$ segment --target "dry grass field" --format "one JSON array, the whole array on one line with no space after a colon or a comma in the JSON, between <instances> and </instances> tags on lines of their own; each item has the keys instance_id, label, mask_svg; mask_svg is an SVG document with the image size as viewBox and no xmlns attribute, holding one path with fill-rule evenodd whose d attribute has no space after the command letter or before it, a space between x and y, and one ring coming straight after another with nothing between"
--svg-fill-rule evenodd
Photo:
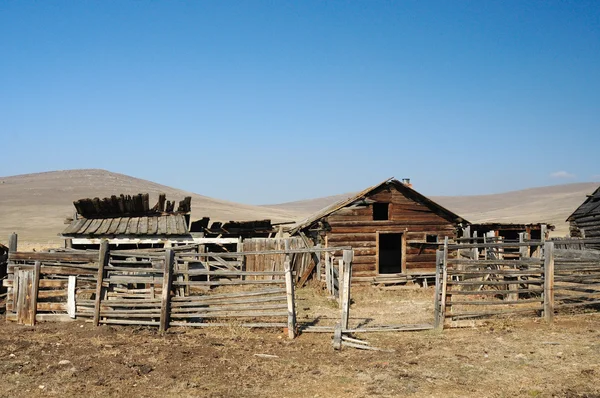
<instances>
[{"instance_id":1,"label":"dry grass field","mask_svg":"<svg viewBox=\"0 0 600 398\"><path fill-rule=\"evenodd\" d=\"M66 396L113 397L361 397L370 396L393 397L600 397L600 317L596 314L559 315L553 325L548 325L538 318L516 318L491 321L477 328L434 331L356 334L373 345L395 352L374 352L345 348L339 353L331 347L331 333L305 333L291 341L279 330L252 330L235 327L208 329L173 328L161 335L154 328L94 326L84 322L39 324L33 328L0 322L0 395L8 397ZM370 323L415 323L429 319L432 289L406 289L394 291L382 291L372 288L358 288L354 290L350 324L357 325L371 319ZM333 322L339 313L334 304L326 298L321 290L314 286L299 290L297 303L301 321L318 316L321 324Z\"/></svg>"}]
</instances>

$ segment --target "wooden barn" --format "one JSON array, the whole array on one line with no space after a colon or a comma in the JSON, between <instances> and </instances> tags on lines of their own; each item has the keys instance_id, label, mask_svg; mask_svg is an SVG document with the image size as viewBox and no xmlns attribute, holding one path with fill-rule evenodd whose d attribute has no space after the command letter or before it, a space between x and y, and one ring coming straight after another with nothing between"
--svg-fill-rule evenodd
<instances>
[{"instance_id":1,"label":"wooden barn","mask_svg":"<svg viewBox=\"0 0 600 398\"><path fill-rule=\"evenodd\" d=\"M570 233L571 237L584 238L600 238L600 187L591 194L587 196L586 200L566 219L570 224Z\"/></svg>"},{"instance_id":2,"label":"wooden barn","mask_svg":"<svg viewBox=\"0 0 600 398\"><path fill-rule=\"evenodd\" d=\"M354 249L353 281L391 282L400 282L411 276L419 277L434 275L436 251L446 238L455 239L462 227L469 223L466 220L414 190L408 180L389 179L365 190L354 196L325 208L301 222L290 230L290 234L311 237L314 243L326 247L339 247L348 246Z\"/></svg>"}]
</instances>

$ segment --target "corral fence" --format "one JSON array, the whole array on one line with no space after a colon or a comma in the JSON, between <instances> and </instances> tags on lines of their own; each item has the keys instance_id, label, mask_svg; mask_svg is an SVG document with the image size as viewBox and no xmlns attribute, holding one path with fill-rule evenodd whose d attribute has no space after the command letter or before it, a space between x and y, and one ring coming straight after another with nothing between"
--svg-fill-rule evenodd
<instances>
[{"instance_id":1,"label":"corral fence","mask_svg":"<svg viewBox=\"0 0 600 398\"><path fill-rule=\"evenodd\" d=\"M437 252L435 307L435 328L470 325L482 319L513 314L543 316L551 322L556 311L572 307L584 307L595 308L600 302L600 251L584 249L589 243L582 240L532 241L522 235L519 240L511 242L494 240L482 242L483 238L469 238L454 244L444 243L443 249Z\"/></svg>"},{"instance_id":2,"label":"corral fence","mask_svg":"<svg viewBox=\"0 0 600 398\"><path fill-rule=\"evenodd\" d=\"M341 249L337 248L291 248L289 242L280 250L207 253L199 251L196 244L163 249L111 250L105 240L97 251L65 249L53 252L26 252L10 251L8 257L8 275L3 284L7 289L7 319L32 326L37 321L68 321L78 318L90 319L95 325L108 324L157 326L162 331L171 326L204 327L234 325L253 327L286 328L291 339L297 333L295 298L295 273L292 268L292 257L301 255L318 256L322 253ZM245 269L248 259L262 256L282 256L284 269L261 271ZM347 267L351 267L351 250L349 254Z\"/></svg>"}]
</instances>

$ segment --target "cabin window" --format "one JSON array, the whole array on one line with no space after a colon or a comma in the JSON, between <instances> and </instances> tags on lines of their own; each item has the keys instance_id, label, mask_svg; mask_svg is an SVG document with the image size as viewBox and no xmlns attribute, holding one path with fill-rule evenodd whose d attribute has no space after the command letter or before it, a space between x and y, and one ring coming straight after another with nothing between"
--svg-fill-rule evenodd
<instances>
[{"instance_id":1,"label":"cabin window","mask_svg":"<svg viewBox=\"0 0 600 398\"><path fill-rule=\"evenodd\" d=\"M436 235L426 235L426 242L429 243L438 243L438 236Z\"/></svg>"},{"instance_id":2,"label":"cabin window","mask_svg":"<svg viewBox=\"0 0 600 398\"><path fill-rule=\"evenodd\" d=\"M373 206L373 220L388 220L389 218L388 214L389 208L389 203L374 203Z\"/></svg>"}]
</instances>

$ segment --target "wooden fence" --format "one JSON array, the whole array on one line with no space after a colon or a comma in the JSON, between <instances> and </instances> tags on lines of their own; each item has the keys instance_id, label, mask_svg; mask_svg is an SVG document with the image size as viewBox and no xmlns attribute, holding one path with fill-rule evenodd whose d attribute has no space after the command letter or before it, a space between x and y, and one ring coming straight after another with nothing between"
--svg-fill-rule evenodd
<instances>
[{"instance_id":1,"label":"wooden fence","mask_svg":"<svg viewBox=\"0 0 600 398\"><path fill-rule=\"evenodd\" d=\"M595 305L600 305L600 251L594 250L586 250L556 249L554 253L554 284L553 288L554 296L554 308L559 309L577 307L583 307Z\"/></svg>"},{"instance_id":2,"label":"wooden fence","mask_svg":"<svg viewBox=\"0 0 600 398\"><path fill-rule=\"evenodd\" d=\"M293 237L289 238L254 238L243 240L243 252L260 252L293 250L311 248L300 237ZM284 271L285 254L266 254L259 256L249 256L246 258L245 271L268 271L272 272L279 271ZM313 259L310 252L293 254L290 259L291 263L291 267L294 272L294 279L297 283L301 276L305 273ZM254 279L270 279L270 275L256 275Z\"/></svg>"},{"instance_id":3,"label":"wooden fence","mask_svg":"<svg viewBox=\"0 0 600 398\"><path fill-rule=\"evenodd\" d=\"M70 320L74 318L89 318L95 324L114 324L158 326L162 331L172 326L206 327L233 324L249 327L286 327L291 338L296 334L295 279L292 263L293 256L304 255L312 256L339 248L322 249L318 248L291 249L244 252L203 253L198 251L198 244L166 249L109 250L108 242L103 241L99 251L63 250L50 253L42 252L9 252L8 276L4 284L8 289L7 319L31 325L40 320ZM250 257L283 255L283 270L255 271L246 269L245 264Z\"/></svg>"},{"instance_id":4,"label":"wooden fence","mask_svg":"<svg viewBox=\"0 0 600 398\"><path fill-rule=\"evenodd\" d=\"M521 238L520 241L511 242L471 243L450 245L446 239L442 250L437 253L435 306L435 327L440 328L447 326L460 326L467 320L479 319L502 315L523 314L544 315L547 321L552 321L555 311L562 308L600 304L600 253L588 250L555 250L553 241L531 241Z\"/></svg>"}]
</instances>

